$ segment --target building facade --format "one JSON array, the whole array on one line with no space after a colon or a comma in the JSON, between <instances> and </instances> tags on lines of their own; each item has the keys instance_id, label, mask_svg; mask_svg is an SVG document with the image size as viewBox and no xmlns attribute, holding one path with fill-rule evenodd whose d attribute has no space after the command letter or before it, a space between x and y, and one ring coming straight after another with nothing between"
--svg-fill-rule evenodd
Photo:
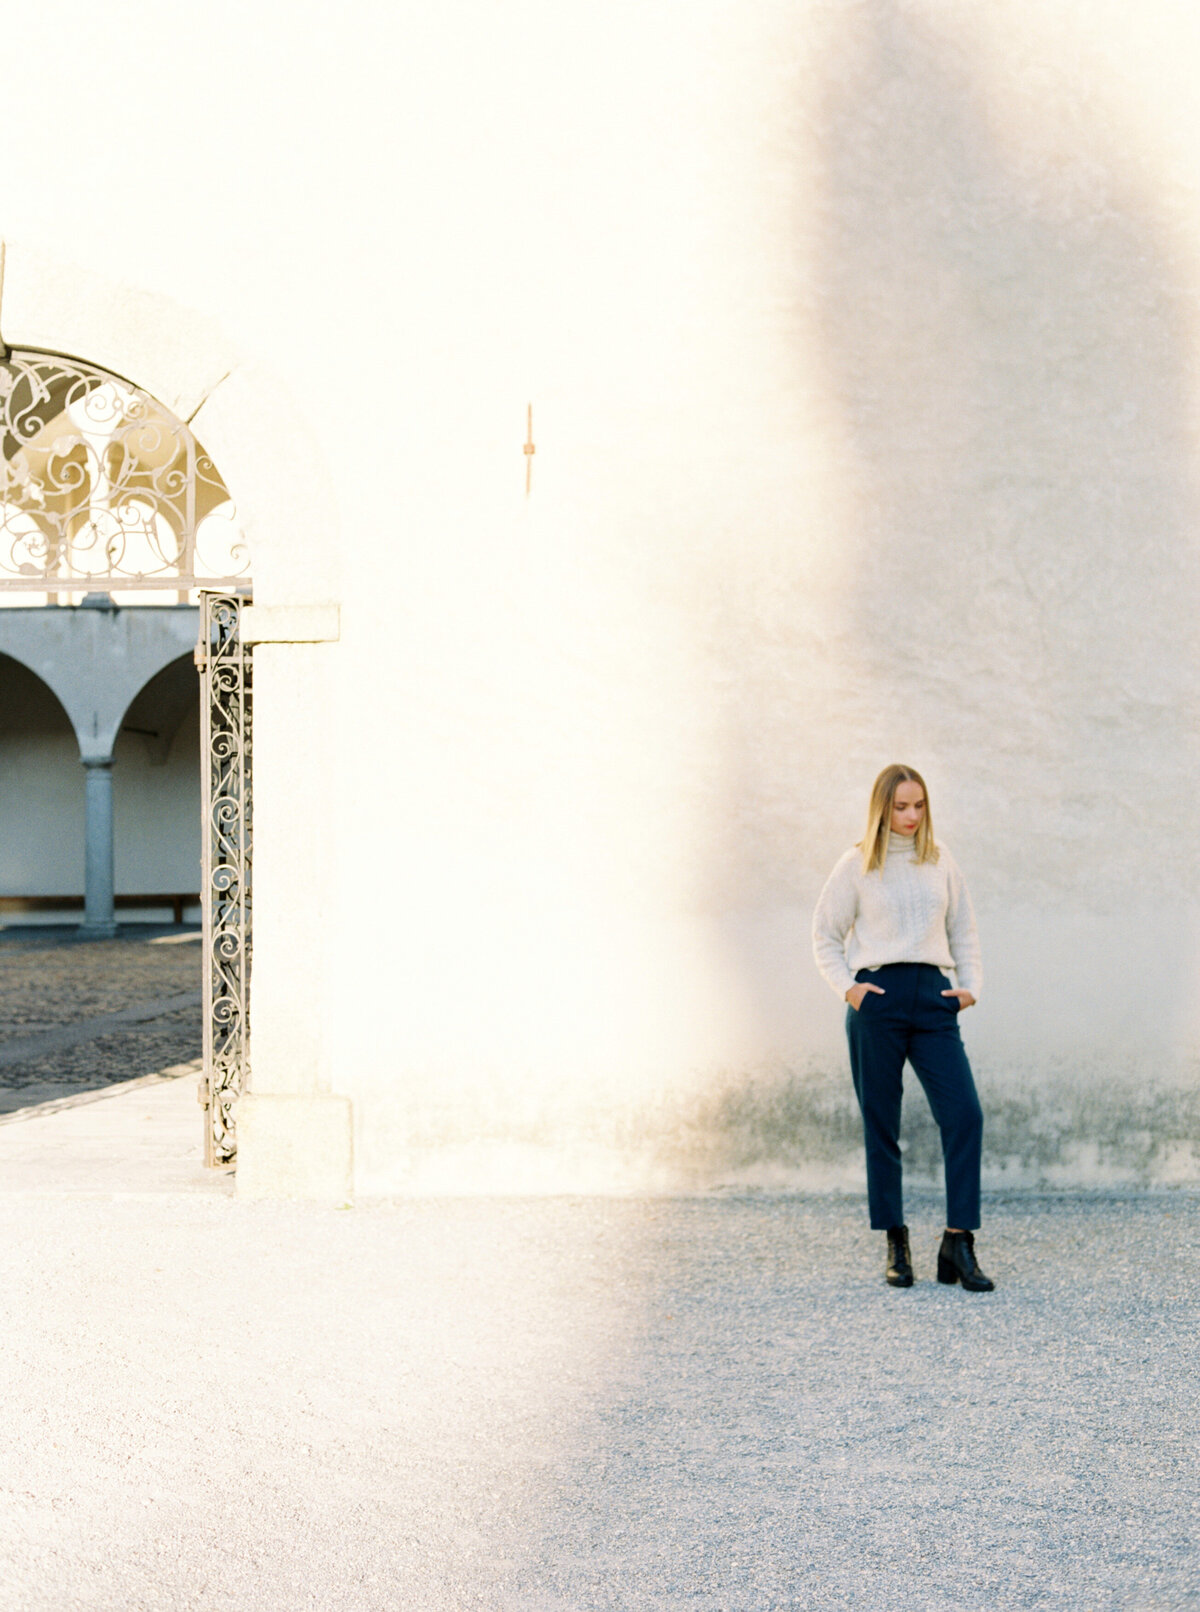
<instances>
[{"instance_id":1,"label":"building facade","mask_svg":"<svg viewBox=\"0 0 1200 1612\"><path fill-rule=\"evenodd\" d=\"M929 780L935 825L967 873L983 938L986 990L963 1025L984 1100L987 1179L1000 1185L1194 1181L1200 1176L1198 870L1189 828L1197 772L1196 293L1200 283L1200 143L1190 107L1200 36L1182 7L946 0L555 7L537 2L513 17L475 4L371 25L399 30L386 74L366 33L297 38L255 107L204 120L202 59L184 75L197 114L180 137L198 175L219 161L229 186L210 238L196 239L166 183L159 229L136 250L88 215L124 285L60 258L37 196L17 190L0 329L13 349L72 354L131 381L190 428L230 490L254 565L254 934L249 1089L238 1109L239 1191L328 1197L419 1191L626 1191L854 1185L861 1165L838 1005L816 975L807 941L812 904L833 861L860 833L870 779L889 760L916 764ZM933 1131L912 1104L910 1158L933 1176ZM267 356L241 362L186 301Z\"/></svg>"}]
</instances>

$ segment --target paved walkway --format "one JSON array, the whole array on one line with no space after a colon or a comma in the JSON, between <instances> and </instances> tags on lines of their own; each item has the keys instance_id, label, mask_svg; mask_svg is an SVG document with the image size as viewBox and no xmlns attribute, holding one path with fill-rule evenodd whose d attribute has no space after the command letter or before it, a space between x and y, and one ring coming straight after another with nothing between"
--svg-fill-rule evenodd
<instances>
[{"instance_id":1,"label":"paved walkway","mask_svg":"<svg viewBox=\"0 0 1200 1612\"><path fill-rule=\"evenodd\" d=\"M0 1114L105 1086L199 1057L201 1046L199 938L195 931L126 925L117 939L80 942L75 929L0 928Z\"/></svg>"},{"instance_id":2,"label":"paved walkway","mask_svg":"<svg viewBox=\"0 0 1200 1612\"><path fill-rule=\"evenodd\" d=\"M979 1247L998 1291L974 1296L932 1281L939 1203L927 1193L909 1203L919 1283L906 1293L883 1286L880 1242L852 1197L409 1201L336 1208L238 1201L228 1174L203 1170L193 1065L57 1098L0 1119L0 1610L9 1612L683 1612L960 1612L1200 1610L1200 1193L992 1197Z\"/></svg>"},{"instance_id":3,"label":"paved walkway","mask_svg":"<svg viewBox=\"0 0 1200 1612\"><path fill-rule=\"evenodd\" d=\"M232 1176L226 1171L206 1170L203 1164L202 1113L198 1097L199 1059L143 1077L0 1114L0 1193L87 1197L99 1195L233 1192Z\"/></svg>"}]
</instances>

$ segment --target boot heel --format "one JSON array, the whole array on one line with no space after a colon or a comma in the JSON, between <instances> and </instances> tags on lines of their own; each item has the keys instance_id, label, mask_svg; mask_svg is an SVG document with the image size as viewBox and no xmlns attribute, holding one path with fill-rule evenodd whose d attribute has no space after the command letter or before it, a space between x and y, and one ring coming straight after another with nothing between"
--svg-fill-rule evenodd
<instances>
[{"instance_id":1,"label":"boot heel","mask_svg":"<svg viewBox=\"0 0 1200 1612\"><path fill-rule=\"evenodd\" d=\"M937 1280L944 1284L955 1284L959 1279L959 1273L954 1264L939 1254L937 1262Z\"/></svg>"}]
</instances>

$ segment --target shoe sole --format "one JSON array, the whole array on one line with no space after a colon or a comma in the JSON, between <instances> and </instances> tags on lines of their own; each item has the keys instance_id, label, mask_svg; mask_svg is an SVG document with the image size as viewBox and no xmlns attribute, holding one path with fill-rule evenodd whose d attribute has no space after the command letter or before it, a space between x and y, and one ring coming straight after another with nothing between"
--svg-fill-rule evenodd
<instances>
[{"instance_id":1,"label":"shoe sole","mask_svg":"<svg viewBox=\"0 0 1200 1612\"><path fill-rule=\"evenodd\" d=\"M939 1255L937 1273L937 1279L941 1284L952 1285L960 1281L966 1291L994 1291L994 1283L989 1281L985 1284L974 1283L962 1278L957 1268L945 1261Z\"/></svg>"}]
</instances>

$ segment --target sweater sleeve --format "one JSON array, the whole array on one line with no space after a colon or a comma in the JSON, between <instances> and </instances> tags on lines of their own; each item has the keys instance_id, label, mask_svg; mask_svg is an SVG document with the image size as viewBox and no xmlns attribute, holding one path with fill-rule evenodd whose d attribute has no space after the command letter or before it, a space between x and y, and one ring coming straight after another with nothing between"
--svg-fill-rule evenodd
<instances>
[{"instance_id":1,"label":"sweater sleeve","mask_svg":"<svg viewBox=\"0 0 1200 1612\"><path fill-rule=\"evenodd\" d=\"M955 860L945 848L940 849L946 860L948 885L947 937L959 987L969 991L978 1001L982 984L981 952L972 905L963 875Z\"/></svg>"},{"instance_id":2,"label":"sweater sleeve","mask_svg":"<svg viewBox=\"0 0 1200 1612\"><path fill-rule=\"evenodd\" d=\"M822 889L814 913L812 930L814 956L821 975L840 998L844 998L846 992L855 982L846 962L846 939L855 922L858 905L858 895L854 864L858 853L852 850L839 860Z\"/></svg>"}]
</instances>

